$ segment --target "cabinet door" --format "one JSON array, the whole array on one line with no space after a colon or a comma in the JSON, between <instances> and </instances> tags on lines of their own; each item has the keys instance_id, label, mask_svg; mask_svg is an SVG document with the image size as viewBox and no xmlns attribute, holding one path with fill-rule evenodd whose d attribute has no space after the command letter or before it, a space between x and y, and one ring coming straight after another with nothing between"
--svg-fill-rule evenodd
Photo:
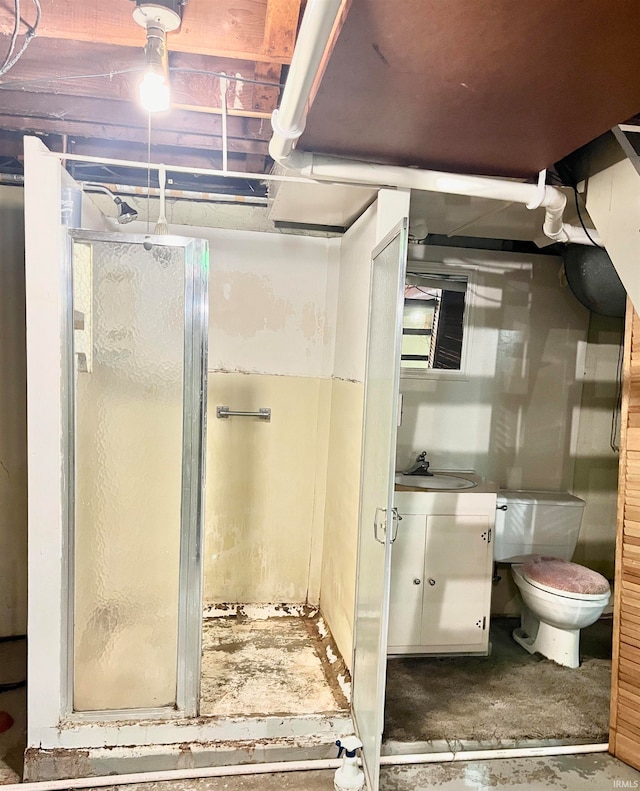
<instances>
[{"instance_id":1,"label":"cabinet door","mask_svg":"<svg viewBox=\"0 0 640 791\"><path fill-rule=\"evenodd\" d=\"M393 548L391 570L390 615L388 638L389 648L393 653L393 647L420 645L422 636L425 538L426 515L405 515L399 524L397 537Z\"/></svg>"},{"instance_id":2,"label":"cabinet door","mask_svg":"<svg viewBox=\"0 0 640 791\"><path fill-rule=\"evenodd\" d=\"M430 646L480 646L486 643L489 615L492 554L490 543L491 535L487 516L448 515L444 516L428 516L426 534L422 631L422 644Z\"/></svg>"}]
</instances>

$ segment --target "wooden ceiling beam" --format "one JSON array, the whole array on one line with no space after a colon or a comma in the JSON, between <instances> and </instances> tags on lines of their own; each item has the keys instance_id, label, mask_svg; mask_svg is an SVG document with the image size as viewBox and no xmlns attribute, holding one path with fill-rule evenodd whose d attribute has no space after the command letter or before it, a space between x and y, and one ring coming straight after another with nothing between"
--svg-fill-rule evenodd
<instances>
[{"instance_id":1,"label":"wooden ceiling beam","mask_svg":"<svg viewBox=\"0 0 640 791\"><path fill-rule=\"evenodd\" d=\"M289 63L292 58L301 5L301 0L267 0L266 15L262 50L269 58L279 62ZM281 57L288 57L287 61L280 61Z\"/></svg>"},{"instance_id":2,"label":"wooden ceiling beam","mask_svg":"<svg viewBox=\"0 0 640 791\"><path fill-rule=\"evenodd\" d=\"M64 133L66 124L77 122L118 127L128 127L137 131L140 141L147 138L147 115L137 104L123 101L74 96L54 96L16 91L1 90L0 95L0 112L5 120L5 129L13 118L16 123L28 119L41 119L54 121L59 124L60 133ZM172 109L166 113L157 114L152 117L152 136L162 130L184 135L194 134L221 135L221 118L217 115ZM270 136L270 127L267 121L264 129L248 130L249 120L236 117L228 117L228 139L248 138L266 141Z\"/></svg>"},{"instance_id":3,"label":"wooden ceiling beam","mask_svg":"<svg viewBox=\"0 0 640 791\"><path fill-rule=\"evenodd\" d=\"M252 106L256 112L273 111L277 105L279 96L279 90L263 83L277 84L281 78L282 66L270 63L255 63L254 79L263 84L254 84ZM247 168L256 172L264 171L266 166L266 160L264 156L259 157L253 156L248 158ZM264 122L248 121L250 131L260 132L264 130ZM267 120L267 125L270 132L270 124Z\"/></svg>"},{"instance_id":4,"label":"wooden ceiling beam","mask_svg":"<svg viewBox=\"0 0 640 791\"><path fill-rule=\"evenodd\" d=\"M122 100L137 103L141 73L112 74L123 69L143 68L144 62L139 51L132 48L54 40L40 40L36 38L23 57L3 83L7 87L16 82L16 88L27 93L46 93ZM186 55L177 52L172 59L172 95L175 106L186 105L212 112L221 112L220 78L213 75L225 73L233 76L228 82L228 103L231 115L243 117L267 117L277 104L279 93L278 87L258 86L244 80L262 79L277 85L281 70L281 65L261 62L259 72L254 62ZM254 107L255 88L260 89L261 100L258 112ZM4 51L9 44L9 36L0 36L0 51ZM80 79L55 79L55 77L88 75ZM180 69L193 69L192 73Z\"/></svg>"},{"instance_id":5,"label":"wooden ceiling beam","mask_svg":"<svg viewBox=\"0 0 640 791\"><path fill-rule=\"evenodd\" d=\"M108 140L130 145L140 144L147 148L139 131L131 128L112 125L69 121L62 124L51 119L33 118L18 119L0 115L0 129L9 132L30 133L48 135L66 135L71 139L85 138L95 140L97 144ZM221 136L157 131L152 133L152 148L158 144L173 149L188 148L196 148L218 152L222 151L222 140ZM268 152L268 143L261 141L255 141L238 138L228 140L228 149L230 154L266 156Z\"/></svg>"},{"instance_id":6,"label":"wooden ceiling beam","mask_svg":"<svg viewBox=\"0 0 640 791\"><path fill-rule=\"evenodd\" d=\"M270 112L277 107L280 92L278 88L273 86L277 85L280 81L282 68L276 64L266 63L256 63L253 76L254 80L261 84L253 84L252 108L257 111L266 111Z\"/></svg>"},{"instance_id":7,"label":"wooden ceiling beam","mask_svg":"<svg viewBox=\"0 0 640 791\"><path fill-rule=\"evenodd\" d=\"M169 51L287 64L291 61L295 40L301 0L190 0L184 8L182 24L179 31L168 34ZM145 32L132 19L133 3L129 0L68 0L61 3L45 0L37 37L90 42L142 48L145 42ZM13 11L11 3L4 3L0 8L0 33L10 34L13 27ZM28 17L27 9L23 7L23 16Z\"/></svg>"}]
</instances>

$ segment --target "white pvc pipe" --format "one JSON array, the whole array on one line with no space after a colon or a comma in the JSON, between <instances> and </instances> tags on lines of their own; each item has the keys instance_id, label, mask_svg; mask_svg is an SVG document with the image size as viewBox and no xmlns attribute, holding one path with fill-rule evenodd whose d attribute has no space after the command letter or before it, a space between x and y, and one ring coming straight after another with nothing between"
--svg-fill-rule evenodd
<instances>
[{"instance_id":1,"label":"white pvc pipe","mask_svg":"<svg viewBox=\"0 0 640 791\"><path fill-rule=\"evenodd\" d=\"M96 788L110 786L195 779L302 771L337 769L342 763L342 759L320 759L225 766L143 772L124 774L11 784L2 786L3 791L25 791L25 787L32 791L61 791L74 788ZM383 766L411 765L528 757L543 757L607 752L609 744L599 744L520 748L398 755L382 756L379 763Z\"/></svg>"},{"instance_id":2,"label":"white pvc pipe","mask_svg":"<svg viewBox=\"0 0 640 791\"><path fill-rule=\"evenodd\" d=\"M603 744L573 745L521 748L508 748L468 751L396 755L381 756L380 762L382 766L412 765L468 761L508 759L534 757L549 757L559 755L575 755L607 752L609 748L608 742Z\"/></svg>"},{"instance_id":3,"label":"white pvc pipe","mask_svg":"<svg viewBox=\"0 0 640 791\"><path fill-rule=\"evenodd\" d=\"M369 184L486 198L527 204L537 200L537 205L550 209L554 219L561 219L566 202L565 195L554 187L545 186L541 196L537 185L508 180L487 177L455 174L444 172L365 163L324 156L309 154L297 156L296 151L293 157L301 172L308 177L319 180L332 179Z\"/></svg>"},{"instance_id":4,"label":"white pvc pipe","mask_svg":"<svg viewBox=\"0 0 640 791\"><path fill-rule=\"evenodd\" d=\"M168 199L196 201L203 202L241 203L261 205L267 205L271 202L268 197L238 195L234 194L194 191L167 188L164 193ZM159 197L159 189L154 187L150 188L118 184L108 184L103 184L119 195L135 198Z\"/></svg>"},{"instance_id":5,"label":"white pvc pipe","mask_svg":"<svg viewBox=\"0 0 640 791\"><path fill-rule=\"evenodd\" d=\"M227 121L227 79L221 76L220 81L221 107L222 113L222 153L223 171L228 171L228 144Z\"/></svg>"},{"instance_id":6,"label":"white pvc pipe","mask_svg":"<svg viewBox=\"0 0 640 791\"><path fill-rule=\"evenodd\" d=\"M307 5L279 109L272 113L273 134L268 150L274 160L283 166L300 172L314 179L373 186L384 186L487 198L524 204L530 209L545 207L544 234L556 241L573 241L580 244L592 244L581 230L562 223L562 217L567 199L561 191L551 186L528 184L497 178L471 176L442 172L373 164L312 154L295 150L295 143L304 131L307 107L312 89L341 6L340 0L312 0Z\"/></svg>"},{"instance_id":7,"label":"white pvc pipe","mask_svg":"<svg viewBox=\"0 0 640 791\"><path fill-rule=\"evenodd\" d=\"M249 205L268 205L271 201L267 197L239 195L230 193L222 193L195 191L176 189L166 189L165 194L167 198L193 201L219 203L245 203ZM113 183L90 182L104 187L121 196L145 198L154 197L159 197L159 188L151 187L151 188ZM24 186L24 176L20 174L0 174L0 185L19 186ZM88 183L80 181L80 185L84 186Z\"/></svg>"},{"instance_id":8,"label":"white pvc pipe","mask_svg":"<svg viewBox=\"0 0 640 791\"><path fill-rule=\"evenodd\" d=\"M342 759L320 759L225 766L143 772L125 774L20 783L2 785L2 791L61 791L74 788L96 788L110 786L207 778L288 772L337 769L342 763Z\"/></svg>"},{"instance_id":9,"label":"white pvc pipe","mask_svg":"<svg viewBox=\"0 0 640 791\"><path fill-rule=\"evenodd\" d=\"M214 177L233 178L251 180L302 183L311 183L308 178L301 176L290 176L274 174L256 173L251 173L240 171L228 171L213 169L189 167L169 164L163 165L168 172L210 176ZM111 165L126 168L159 170L160 164L111 158L55 152L50 151L47 155L67 162L71 161L93 163L104 165Z\"/></svg>"},{"instance_id":10,"label":"white pvc pipe","mask_svg":"<svg viewBox=\"0 0 640 791\"><path fill-rule=\"evenodd\" d=\"M272 138L270 145L270 153L275 162L288 157L292 150L295 142L304 131L309 98L340 10L343 5L342 0L309 0L305 9L302 22L298 33L285 89L287 100L283 97L279 108L272 113L272 126L277 132Z\"/></svg>"},{"instance_id":11,"label":"white pvc pipe","mask_svg":"<svg viewBox=\"0 0 640 791\"><path fill-rule=\"evenodd\" d=\"M589 229L588 233L580 226L574 226L564 223L559 232L553 235L546 234L555 241L585 245L589 245L604 246L599 233L594 229Z\"/></svg>"},{"instance_id":12,"label":"white pvc pipe","mask_svg":"<svg viewBox=\"0 0 640 791\"><path fill-rule=\"evenodd\" d=\"M302 152L294 150L282 164L296 170L314 180L321 181L327 180L364 185L375 185L468 196L523 204L532 209L545 207L544 234L555 241L592 244L582 228L564 224L562 219L567 200L565 195L554 187L546 185L541 188L537 185L496 178L456 174L438 171L416 169L360 162ZM597 235L595 230L591 237L598 243Z\"/></svg>"}]
</instances>

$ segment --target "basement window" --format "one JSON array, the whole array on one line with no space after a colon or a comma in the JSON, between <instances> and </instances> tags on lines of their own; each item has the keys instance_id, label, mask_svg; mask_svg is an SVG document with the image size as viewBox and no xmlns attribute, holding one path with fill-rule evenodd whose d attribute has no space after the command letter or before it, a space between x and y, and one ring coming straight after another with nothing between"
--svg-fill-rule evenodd
<instances>
[{"instance_id":1,"label":"basement window","mask_svg":"<svg viewBox=\"0 0 640 791\"><path fill-rule=\"evenodd\" d=\"M443 371L456 376L464 375L465 351L468 329L468 299L470 274L466 273L427 269L410 261L405 281L401 362L401 376L441 376Z\"/></svg>"}]
</instances>

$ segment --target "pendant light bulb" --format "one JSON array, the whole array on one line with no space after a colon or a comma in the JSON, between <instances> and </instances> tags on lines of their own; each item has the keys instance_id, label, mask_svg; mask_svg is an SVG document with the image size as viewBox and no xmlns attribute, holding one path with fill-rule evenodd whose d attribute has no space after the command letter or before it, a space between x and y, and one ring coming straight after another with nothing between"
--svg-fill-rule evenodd
<instances>
[{"instance_id":1,"label":"pendant light bulb","mask_svg":"<svg viewBox=\"0 0 640 791\"><path fill-rule=\"evenodd\" d=\"M150 67L146 72L140 84L140 99L142 107L149 113L153 113L167 111L170 107L170 87L163 73Z\"/></svg>"},{"instance_id":2,"label":"pendant light bulb","mask_svg":"<svg viewBox=\"0 0 640 791\"><path fill-rule=\"evenodd\" d=\"M147 67L140 85L140 100L143 108L150 113L167 111L170 107L170 86L166 33L174 31L180 26L181 16L182 0L156 0L150 3L143 0L136 0L136 7L133 13L134 21L146 30L145 56Z\"/></svg>"}]
</instances>

